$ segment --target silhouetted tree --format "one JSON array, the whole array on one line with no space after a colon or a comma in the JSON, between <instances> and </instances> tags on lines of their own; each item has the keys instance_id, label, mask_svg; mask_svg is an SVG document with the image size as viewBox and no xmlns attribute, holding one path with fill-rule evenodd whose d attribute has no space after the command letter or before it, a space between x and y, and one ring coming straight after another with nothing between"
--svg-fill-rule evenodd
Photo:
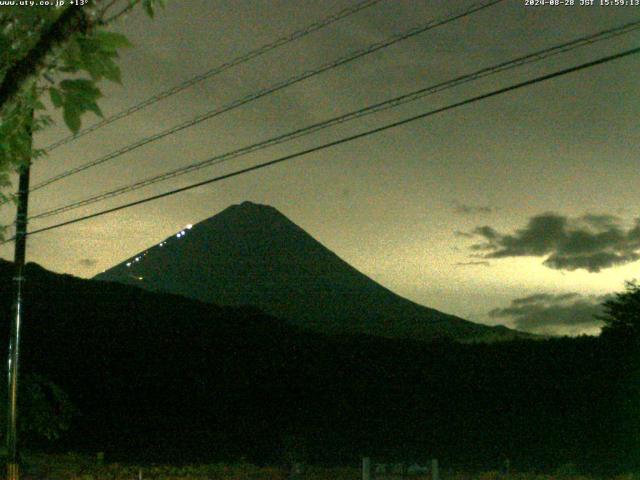
<instances>
[{"instance_id":1,"label":"silhouetted tree","mask_svg":"<svg viewBox=\"0 0 640 480\"><path fill-rule=\"evenodd\" d=\"M599 317L605 324L602 330L603 335L611 335L632 338L637 338L640 331L640 286L636 280L626 282L624 292L616 293L614 298L608 300L603 303L605 314Z\"/></svg>"},{"instance_id":2,"label":"silhouetted tree","mask_svg":"<svg viewBox=\"0 0 640 480\"><path fill-rule=\"evenodd\" d=\"M614 297L602 303L604 314L598 317L604 324L601 337L601 348L606 354L601 359L598 385L594 385L594 390L600 390L602 399L600 413L597 417L608 430L602 436L596 447L600 454L600 468L604 467L603 471L625 471L637 470L640 464L640 359L639 355L640 339L640 285L636 280L626 282L624 291L616 293Z\"/></svg>"}]
</instances>

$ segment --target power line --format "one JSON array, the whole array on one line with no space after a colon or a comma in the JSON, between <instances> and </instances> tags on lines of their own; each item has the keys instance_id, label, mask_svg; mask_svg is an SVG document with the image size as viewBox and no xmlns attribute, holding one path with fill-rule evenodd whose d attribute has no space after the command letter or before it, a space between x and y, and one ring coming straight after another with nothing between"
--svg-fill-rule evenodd
<instances>
[{"instance_id":1,"label":"power line","mask_svg":"<svg viewBox=\"0 0 640 480\"><path fill-rule=\"evenodd\" d=\"M583 37L529 54L446 81L381 102L317 123L241 148L212 157L208 159L153 176L134 183L92 196L75 202L38 213L30 217L30 221L56 215L131 192L150 185L164 181L236 158L316 132L320 130L415 101L429 95L495 74L538 61L588 45L638 30L640 26L640 20Z\"/></svg>"},{"instance_id":2,"label":"power line","mask_svg":"<svg viewBox=\"0 0 640 480\"><path fill-rule=\"evenodd\" d=\"M338 59L323 65L315 69L306 71L239 99L163 131L142 139L95 160L57 175L35 185L31 188L31 192L38 190L53 183L101 164L125 154L152 142L168 136L263 97L276 92L307 79L375 52L399 42L410 38L429 30L467 16L501 2L505 0L490 0L475 4L460 12L451 14L438 20L433 20L404 32L392 36L382 41L372 44L365 48L351 53Z\"/></svg>"},{"instance_id":3,"label":"power line","mask_svg":"<svg viewBox=\"0 0 640 480\"><path fill-rule=\"evenodd\" d=\"M233 67L240 65L280 47L306 36L349 16L375 5L384 0L365 0L311 24L290 34L263 45L253 50L180 83L168 89L158 93L130 107L112 115L76 133L63 138L45 147L45 152L50 152L57 148L96 130L139 111L166 98L174 95L196 84L219 74Z\"/></svg>"},{"instance_id":4,"label":"power line","mask_svg":"<svg viewBox=\"0 0 640 480\"><path fill-rule=\"evenodd\" d=\"M541 76L471 98L379 127L315 147L304 150L262 163L176 189L142 199L63 222L29 232L28 235L44 232L80 222L149 202L213 183L271 166L329 148L391 129L453 109L535 84L622 58L628 56L640 53L640 48L635 48L579 65ZM12 238L1 243L0 245L15 240Z\"/></svg>"}]
</instances>

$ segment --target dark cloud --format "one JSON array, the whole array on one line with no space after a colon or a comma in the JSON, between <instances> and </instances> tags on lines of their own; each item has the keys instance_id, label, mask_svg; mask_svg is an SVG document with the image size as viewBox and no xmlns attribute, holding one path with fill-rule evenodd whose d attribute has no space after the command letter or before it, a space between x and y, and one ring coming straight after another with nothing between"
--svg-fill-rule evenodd
<instances>
[{"instance_id":1,"label":"dark cloud","mask_svg":"<svg viewBox=\"0 0 640 480\"><path fill-rule=\"evenodd\" d=\"M498 232L492 228L488 226L484 226L482 227L478 227L472 232L471 236L480 235L484 237L488 240L495 240L499 238ZM480 246L474 246L474 248L480 248Z\"/></svg>"},{"instance_id":2,"label":"dark cloud","mask_svg":"<svg viewBox=\"0 0 640 480\"><path fill-rule=\"evenodd\" d=\"M542 293L540 294L536 294L521 298L512 300L512 306L517 306L540 303L541 302L554 302L563 301L569 299L575 298L581 296L577 293L576 293L556 294L558 295Z\"/></svg>"},{"instance_id":3,"label":"dark cloud","mask_svg":"<svg viewBox=\"0 0 640 480\"><path fill-rule=\"evenodd\" d=\"M456 213L464 215L487 214L494 213L495 209L489 206L477 206L465 204L462 204L454 200L453 204L453 208Z\"/></svg>"},{"instance_id":4,"label":"dark cloud","mask_svg":"<svg viewBox=\"0 0 640 480\"><path fill-rule=\"evenodd\" d=\"M490 266L490 263L487 261L471 261L469 262L459 262L455 264L458 266Z\"/></svg>"},{"instance_id":5,"label":"dark cloud","mask_svg":"<svg viewBox=\"0 0 640 480\"><path fill-rule=\"evenodd\" d=\"M80 265L86 267L92 267L96 265L97 264L97 260L88 258L83 258L85 259L81 259L79 262Z\"/></svg>"},{"instance_id":6,"label":"dark cloud","mask_svg":"<svg viewBox=\"0 0 640 480\"><path fill-rule=\"evenodd\" d=\"M531 218L525 227L510 234L503 234L488 226L477 227L470 234L476 237L480 237L484 240L469 247L481 257L487 259L526 256L545 256L544 265L557 270L571 270L584 269L590 272L598 272L602 269L633 262L640 259L640 218L635 220L634 226L626 231L620 224L620 220L617 216L588 214L574 219L552 213L545 213Z\"/></svg>"},{"instance_id":7,"label":"dark cloud","mask_svg":"<svg viewBox=\"0 0 640 480\"><path fill-rule=\"evenodd\" d=\"M538 333L555 334L577 334L587 330L600 327L603 323L595 317L603 313L601 305L607 296L597 296L584 297L576 293L558 294L541 293L522 298L514 299L507 308L497 308L489 312L489 316L493 318L510 318L517 329Z\"/></svg>"}]
</instances>

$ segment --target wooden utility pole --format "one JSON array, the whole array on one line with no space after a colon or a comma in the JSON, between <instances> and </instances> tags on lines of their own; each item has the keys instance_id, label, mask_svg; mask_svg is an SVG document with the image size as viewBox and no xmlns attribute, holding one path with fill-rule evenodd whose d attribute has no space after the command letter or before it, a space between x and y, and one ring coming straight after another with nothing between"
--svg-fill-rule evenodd
<instances>
[{"instance_id":1,"label":"wooden utility pole","mask_svg":"<svg viewBox=\"0 0 640 480\"><path fill-rule=\"evenodd\" d=\"M7 480L19 480L19 457L17 437L17 421L18 413L17 409L20 333L20 328L23 317L24 273L26 250L27 221L30 171L30 158L19 168L19 179L14 258L14 275L13 279L14 291L14 298L8 355L7 442ZM26 133L31 141L32 132L30 122Z\"/></svg>"}]
</instances>

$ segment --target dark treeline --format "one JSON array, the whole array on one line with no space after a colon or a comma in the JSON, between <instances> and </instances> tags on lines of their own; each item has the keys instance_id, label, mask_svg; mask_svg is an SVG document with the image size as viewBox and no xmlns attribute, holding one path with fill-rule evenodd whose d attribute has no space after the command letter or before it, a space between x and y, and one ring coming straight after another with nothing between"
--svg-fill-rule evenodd
<instances>
[{"instance_id":1,"label":"dark treeline","mask_svg":"<svg viewBox=\"0 0 640 480\"><path fill-rule=\"evenodd\" d=\"M442 340L426 343L365 337L329 337L298 330L250 308L223 308L170 295L149 293L133 287L56 275L30 264L23 330L21 372L40 374L63 388L78 410L71 427L52 447L63 450L104 451L109 459L173 462L235 460L242 458L259 463L277 463L293 457L312 463L354 463L363 454L390 461L439 459L444 466L474 470L499 468L507 457L517 469L551 471L570 462L587 472L611 473L640 467L640 393L637 373L640 357L629 339L612 336L464 345ZM9 319L11 264L0 262L0 305L3 318ZM8 338L8 321L3 321L0 336Z\"/></svg>"}]
</instances>

